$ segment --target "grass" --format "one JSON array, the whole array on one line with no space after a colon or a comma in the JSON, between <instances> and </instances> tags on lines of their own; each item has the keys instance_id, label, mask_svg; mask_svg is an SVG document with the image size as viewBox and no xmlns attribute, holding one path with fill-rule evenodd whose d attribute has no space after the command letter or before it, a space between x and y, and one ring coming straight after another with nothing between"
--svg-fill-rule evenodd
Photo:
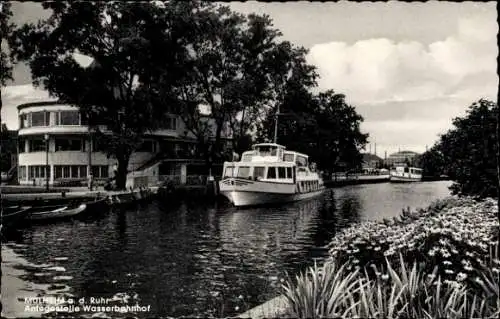
<instances>
[{"instance_id":1,"label":"grass","mask_svg":"<svg viewBox=\"0 0 500 319\"><path fill-rule=\"evenodd\" d=\"M478 202L468 198L452 198L434 203L428 208L415 211L405 210L399 218L378 223L369 222L346 229L332 240L330 247L331 258L320 267L316 264L294 278L290 278L283 284L284 294L288 302L288 316L304 318L444 318L496 318L500 315L499 272L500 267L498 237L499 230L495 202L490 199Z\"/></svg>"}]
</instances>

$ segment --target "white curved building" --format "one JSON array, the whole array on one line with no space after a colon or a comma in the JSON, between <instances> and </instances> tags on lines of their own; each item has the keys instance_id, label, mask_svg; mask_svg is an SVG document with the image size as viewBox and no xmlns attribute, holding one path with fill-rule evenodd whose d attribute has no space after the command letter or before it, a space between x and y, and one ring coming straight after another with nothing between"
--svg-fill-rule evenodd
<instances>
[{"instance_id":1,"label":"white curved building","mask_svg":"<svg viewBox=\"0 0 500 319\"><path fill-rule=\"evenodd\" d=\"M18 139L18 180L20 185L45 185L48 179L49 185L65 185L86 182L89 170L97 181L112 177L116 160L107 156L94 141L90 146L89 129L77 107L55 101L46 101L18 105L19 124ZM177 176L185 182L190 165L201 165L202 161L193 159L190 155L195 145L195 141L186 131L183 124L177 116L173 115L166 121L164 129L144 137L144 144L131 157L129 163L129 172L137 169L150 161L160 152L164 154L174 154L163 168L163 172L155 172L159 175ZM199 172L199 168L192 170ZM89 166L89 153L91 157ZM100 129L105 130L105 126Z\"/></svg>"}]
</instances>

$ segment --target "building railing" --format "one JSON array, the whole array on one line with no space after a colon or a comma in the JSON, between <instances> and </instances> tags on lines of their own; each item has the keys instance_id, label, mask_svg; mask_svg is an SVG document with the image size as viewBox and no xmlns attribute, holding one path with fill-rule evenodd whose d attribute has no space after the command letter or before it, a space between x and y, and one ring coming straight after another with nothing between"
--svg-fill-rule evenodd
<instances>
[{"instance_id":1,"label":"building railing","mask_svg":"<svg viewBox=\"0 0 500 319\"><path fill-rule=\"evenodd\" d=\"M208 176L206 175L187 175L185 178L185 183L184 185L192 186L199 185L206 185ZM160 175L159 177L159 181L162 182L170 182L174 184L175 185L181 185L182 183L182 176L180 175Z\"/></svg>"}]
</instances>

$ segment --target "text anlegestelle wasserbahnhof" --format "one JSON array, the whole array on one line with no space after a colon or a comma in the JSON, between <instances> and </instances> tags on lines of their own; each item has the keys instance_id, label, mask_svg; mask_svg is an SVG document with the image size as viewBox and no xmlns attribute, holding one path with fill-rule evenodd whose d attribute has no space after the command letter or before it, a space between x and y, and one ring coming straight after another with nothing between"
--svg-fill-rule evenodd
<instances>
[{"instance_id":1,"label":"text anlegestelle wasserbahnhof","mask_svg":"<svg viewBox=\"0 0 500 319\"><path fill-rule=\"evenodd\" d=\"M128 313L149 312L151 307L150 305L141 305L137 304L133 305L127 304L117 304L118 300L110 298L96 297L69 298L67 297L28 297L24 299L25 308L24 308L25 312L36 312L40 313L55 312L64 312L68 313L81 312L103 312L107 313L111 312L122 313Z\"/></svg>"}]
</instances>

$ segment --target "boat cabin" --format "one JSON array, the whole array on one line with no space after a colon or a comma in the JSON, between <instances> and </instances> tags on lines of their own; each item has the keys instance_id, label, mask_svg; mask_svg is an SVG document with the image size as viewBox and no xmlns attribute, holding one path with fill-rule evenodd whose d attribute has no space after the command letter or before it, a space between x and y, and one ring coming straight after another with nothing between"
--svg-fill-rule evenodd
<instances>
[{"instance_id":1,"label":"boat cabin","mask_svg":"<svg viewBox=\"0 0 500 319\"><path fill-rule=\"evenodd\" d=\"M252 150L244 152L241 159L241 162L280 162L295 163L299 167L308 167L308 157L307 155L292 151L286 151L286 147L278 144L272 143L262 143L253 145Z\"/></svg>"},{"instance_id":2,"label":"boat cabin","mask_svg":"<svg viewBox=\"0 0 500 319\"><path fill-rule=\"evenodd\" d=\"M241 161L237 162L226 162L224 166L223 178L230 177L244 178L253 180L272 181L290 183L295 183L297 176L307 176L310 174L308 156L294 151L286 151L285 147L281 145L273 143L260 143L253 146L251 151L247 151L242 154Z\"/></svg>"},{"instance_id":3,"label":"boat cabin","mask_svg":"<svg viewBox=\"0 0 500 319\"><path fill-rule=\"evenodd\" d=\"M259 181L277 181L282 182L295 183L296 173L293 163L264 163L260 164L254 163L248 163L237 162L233 163L227 163L224 168L223 178L230 177L234 177Z\"/></svg>"},{"instance_id":4,"label":"boat cabin","mask_svg":"<svg viewBox=\"0 0 500 319\"><path fill-rule=\"evenodd\" d=\"M394 171L398 173L405 173L416 174L421 175L422 173L422 169L418 168L411 167L405 166L396 166L395 170Z\"/></svg>"}]
</instances>

